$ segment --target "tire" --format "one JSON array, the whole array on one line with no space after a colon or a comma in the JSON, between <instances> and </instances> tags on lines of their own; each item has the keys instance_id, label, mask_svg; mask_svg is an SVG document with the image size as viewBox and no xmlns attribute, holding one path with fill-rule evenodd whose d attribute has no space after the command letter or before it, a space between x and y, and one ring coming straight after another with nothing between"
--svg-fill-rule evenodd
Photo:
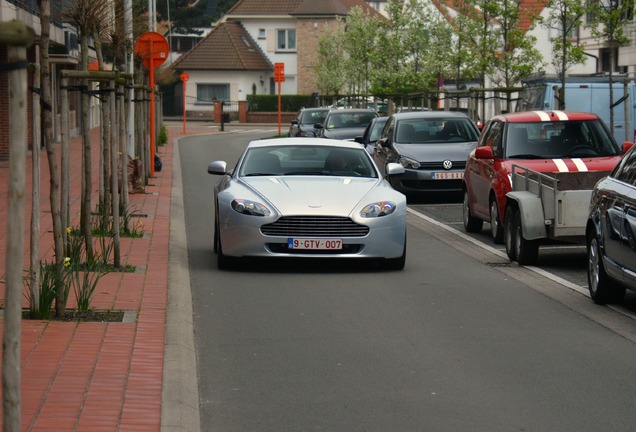
<instances>
[{"instance_id":1,"label":"tire","mask_svg":"<svg viewBox=\"0 0 636 432\"><path fill-rule=\"evenodd\" d=\"M476 233L481 231L483 226L483 221L472 216L471 213L468 197L468 192L464 190L463 207L463 221L464 227L466 232L472 233Z\"/></svg>"},{"instance_id":2,"label":"tire","mask_svg":"<svg viewBox=\"0 0 636 432\"><path fill-rule=\"evenodd\" d=\"M506 250L507 255L511 261L516 261L517 258L515 246L515 223L514 225L516 211L515 207L511 206L507 206L504 219L504 242Z\"/></svg>"},{"instance_id":3,"label":"tire","mask_svg":"<svg viewBox=\"0 0 636 432\"><path fill-rule=\"evenodd\" d=\"M214 230L213 247L214 253L218 253L219 245L219 227L218 216L215 212Z\"/></svg>"},{"instance_id":4,"label":"tire","mask_svg":"<svg viewBox=\"0 0 636 432\"><path fill-rule=\"evenodd\" d=\"M232 268L235 259L225 256L222 249L221 239L219 227L218 218L215 222L214 247L214 249L217 255L217 268L220 270L226 270Z\"/></svg>"},{"instance_id":5,"label":"tire","mask_svg":"<svg viewBox=\"0 0 636 432\"><path fill-rule=\"evenodd\" d=\"M598 304L617 303L621 301L625 295L625 287L613 282L609 277L606 272L603 265L601 252L596 233L592 232L588 237L587 244L587 256L588 260L587 271L588 285L590 296L594 302Z\"/></svg>"},{"instance_id":6,"label":"tire","mask_svg":"<svg viewBox=\"0 0 636 432\"><path fill-rule=\"evenodd\" d=\"M406 236L404 242L404 247L403 252L401 256L397 258L387 259L385 263L384 262L384 267L388 270L401 270L405 267L406 257Z\"/></svg>"},{"instance_id":7,"label":"tire","mask_svg":"<svg viewBox=\"0 0 636 432\"><path fill-rule=\"evenodd\" d=\"M491 236L495 244L503 244L503 226L499 216L497 202L495 198L493 198L490 204L490 224Z\"/></svg>"},{"instance_id":8,"label":"tire","mask_svg":"<svg viewBox=\"0 0 636 432\"><path fill-rule=\"evenodd\" d=\"M521 215L520 211L515 211L514 222L514 252L517 262L521 265L532 265L536 264L538 258L539 240L526 240L523 236L523 229L521 221Z\"/></svg>"}]
</instances>

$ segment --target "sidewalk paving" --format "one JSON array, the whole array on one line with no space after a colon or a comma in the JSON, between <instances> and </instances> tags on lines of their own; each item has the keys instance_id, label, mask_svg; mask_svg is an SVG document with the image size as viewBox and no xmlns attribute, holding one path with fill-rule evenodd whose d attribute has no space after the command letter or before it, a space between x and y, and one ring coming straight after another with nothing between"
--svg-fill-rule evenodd
<instances>
[{"instance_id":1,"label":"sidewalk paving","mask_svg":"<svg viewBox=\"0 0 636 432\"><path fill-rule=\"evenodd\" d=\"M130 210L139 216L132 219L133 223L142 222L143 238L121 238L121 263L134 267L136 272L112 272L100 279L91 302L91 309L126 311L124 322L67 322L52 320L22 320L21 358L22 431L123 431L198 430L198 394L193 352L183 352L182 339L191 338L191 309L186 261L178 262L175 280L173 258L186 257L171 245L171 233L183 236L186 229L171 225L171 214L176 211L183 226L180 198L180 166L175 165L174 142L183 132L183 127L172 124L167 127L169 144L156 148L163 164L162 170L150 178L143 194L130 194ZM48 164L45 151L40 151L41 181L41 258L49 262L53 260L53 245ZM79 226L82 153L80 136L71 139L71 227ZM6 255L8 191L8 162L2 161L0 167L0 256ZM29 223L31 219L31 156L29 152L26 167L26 219L24 270L29 266ZM99 128L91 130L93 183L92 210L98 201ZM4 307L6 260L0 261L0 302ZM189 126L186 134L215 133L215 128ZM169 290L169 278L180 286L176 298ZM67 308L72 310L76 304L71 292ZM182 315L167 317L169 308ZM168 370L184 375L167 377ZM177 305L169 305L169 298L175 299ZM183 238L175 242L185 248ZM4 331L4 320L0 320L0 331ZM24 296L23 308L29 308ZM183 362L191 362L184 371ZM194 351L192 343L186 351ZM178 199L172 200L175 190Z\"/></svg>"}]
</instances>

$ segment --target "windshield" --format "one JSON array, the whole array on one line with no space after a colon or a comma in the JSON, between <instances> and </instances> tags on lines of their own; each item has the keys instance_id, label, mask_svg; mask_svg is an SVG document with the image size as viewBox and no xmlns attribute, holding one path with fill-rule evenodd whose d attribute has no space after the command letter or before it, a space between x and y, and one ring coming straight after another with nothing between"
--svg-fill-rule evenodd
<instances>
[{"instance_id":1,"label":"windshield","mask_svg":"<svg viewBox=\"0 0 636 432\"><path fill-rule=\"evenodd\" d=\"M352 128L365 128L373 118L377 117L377 114L373 112L349 112L346 110L341 110L337 111L332 111L327 118L327 129Z\"/></svg>"},{"instance_id":2,"label":"windshield","mask_svg":"<svg viewBox=\"0 0 636 432\"><path fill-rule=\"evenodd\" d=\"M306 110L302 111L298 122L302 125L312 125L318 123L322 124L328 112L327 108L324 110Z\"/></svg>"},{"instance_id":3,"label":"windshield","mask_svg":"<svg viewBox=\"0 0 636 432\"><path fill-rule=\"evenodd\" d=\"M454 142L476 142L478 139L478 131L476 127L469 118L414 118L401 120L397 123L395 141L399 143L409 143L420 144Z\"/></svg>"},{"instance_id":4,"label":"windshield","mask_svg":"<svg viewBox=\"0 0 636 432\"><path fill-rule=\"evenodd\" d=\"M273 176L314 175L364 177L378 178L377 172L368 154L364 148L349 148L330 146L289 145L279 146L263 147L248 149L239 169L239 176Z\"/></svg>"},{"instance_id":5,"label":"windshield","mask_svg":"<svg viewBox=\"0 0 636 432\"><path fill-rule=\"evenodd\" d=\"M606 129L599 120L590 120L588 121L572 121L521 123L509 123L507 127L505 157L511 159L577 158L584 157L615 156L620 154L620 150L615 142Z\"/></svg>"}]
</instances>

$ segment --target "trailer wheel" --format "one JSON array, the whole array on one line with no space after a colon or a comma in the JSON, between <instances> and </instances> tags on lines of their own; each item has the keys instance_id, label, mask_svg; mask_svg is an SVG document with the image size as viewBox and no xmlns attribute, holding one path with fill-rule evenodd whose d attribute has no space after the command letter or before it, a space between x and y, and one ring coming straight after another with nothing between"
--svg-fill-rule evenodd
<instances>
[{"instance_id":1,"label":"trailer wheel","mask_svg":"<svg viewBox=\"0 0 636 432\"><path fill-rule=\"evenodd\" d=\"M596 233L592 232L588 237L587 244L587 255L588 259L587 272L588 284L590 295L593 301L598 304L613 303L617 303L621 301L625 294L625 287L615 283L610 279L606 273L603 265L601 253Z\"/></svg>"},{"instance_id":2,"label":"trailer wheel","mask_svg":"<svg viewBox=\"0 0 636 432\"><path fill-rule=\"evenodd\" d=\"M483 220L476 218L471 215L470 205L469 203L468 192L464 190L463 207L463 221L465 230L470 233L481 232L483 225Z\"/></svg>"},{"instance_id":3,"label":"trailer wheel","mask_svg":"<svg viewBox=\"0 0 636 432\"><path fill-rule=\"evenodd\" d=\"M520 211L516 211L514 218L514 248L517 262L521 265L533 265L537 262L538 256L539 243L538 240L528 240L524 238Z\"/></svg>"},{"instance_id":4,"label":"trailer wheel","mask_svg":"<svg viewBox=\"0 0 636 432\"><path fill-rule=\"evenodd\" d=\"M516 261L517 257L515 247L515 217L516 209L512 205L508 205L506 209L504 221L504 241L507 255L511 261Z\"/></svg>"},{"instance_id":5,"label":"trailer wheel","mask_svg":"<svg viewBox=\"0 0 636 432\"><path fill-rule=\"evenodd\" d=\"M500 219L499 214L497 201L494 197L490 204L490 219L491 235L493 240L495 244L499 244L503 243L503 226Z\"/></svg>"}]
</instances>

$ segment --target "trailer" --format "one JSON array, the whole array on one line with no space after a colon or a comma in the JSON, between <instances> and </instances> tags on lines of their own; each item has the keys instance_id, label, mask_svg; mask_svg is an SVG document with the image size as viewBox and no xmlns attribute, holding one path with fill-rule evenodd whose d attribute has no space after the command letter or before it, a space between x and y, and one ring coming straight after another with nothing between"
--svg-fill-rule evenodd
<instances>
[{"instance_id":1,"label":"trailer","mask_svg":"<svg viewBox=\"0 0 636 432\"><path fill-rule=\"evenodd\" d=\"M542 173L513 163L511 175L512 190L507 193L506 207L504 221L504 241L508 257L512 260L524 265L534 265L538 258L539 246L547 240L585 245L585 232L592 190L597 182L608 175L611 171L587 171Z\"/></svg>"}]
</instances>

